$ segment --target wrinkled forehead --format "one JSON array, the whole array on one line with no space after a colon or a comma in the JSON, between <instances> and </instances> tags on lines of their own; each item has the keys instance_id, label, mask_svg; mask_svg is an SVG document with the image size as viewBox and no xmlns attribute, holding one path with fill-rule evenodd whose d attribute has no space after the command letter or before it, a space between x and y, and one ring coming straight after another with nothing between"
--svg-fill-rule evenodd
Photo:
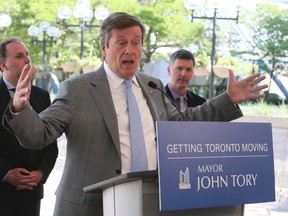
<instances>
[{"instance_id":1,"label":"wrinkled forehead","mask_svg":"<svg viewBox=\"0 0 288 216\"><path fill-rule=\"evenodd\" d=\"M21 42L13 42L8 44L7 43L6 50L6 56L15 55L19 53L25 53L25 55L28 51L25 45Z\"/></svg>"},{"instance_id":2,"label":"wrinkled forehead","mask_svg":"<svg viewBox=\"0 0 288 216\"><path fill-rule=\"evenodd\" d=\"M116 38L114 37L131 38L140 38L140 40L143 36L143 34L140 27L138 26L131 26L133 27L123 28L115 28L111 30L111 37Z\"/></svg>"}]
</instances>

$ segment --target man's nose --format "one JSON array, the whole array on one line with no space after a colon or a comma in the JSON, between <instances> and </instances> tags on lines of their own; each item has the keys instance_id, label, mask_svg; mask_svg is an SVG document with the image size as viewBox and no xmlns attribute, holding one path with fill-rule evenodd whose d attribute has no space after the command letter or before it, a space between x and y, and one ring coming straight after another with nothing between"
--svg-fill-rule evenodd
<instances>
[{"instance_id":1,"label":"man's nose","mask_svg":"<svg viewBox=\"0 0 288 216\"><path fill-rule=\"evenodd\" d=\"M135 52L135 48L130 44L128 44L126 48L125 54L133 54Z\"/></svg>"},{"instance_id":2,"label":"man's nose","mask_svg":"<svg viewBox=\"0 0 288 216\"><path fill-rule=\"evenodd\" d=\"M28 64L26 63L31 63L31 59L30 56L26 56L25 63Z\"/></svg>"}]
</instances>

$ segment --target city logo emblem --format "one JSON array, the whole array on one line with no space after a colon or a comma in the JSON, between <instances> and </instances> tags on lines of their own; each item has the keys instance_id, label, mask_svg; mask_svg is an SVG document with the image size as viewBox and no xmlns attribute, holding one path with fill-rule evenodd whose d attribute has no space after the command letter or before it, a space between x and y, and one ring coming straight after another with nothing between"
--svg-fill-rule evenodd
<instances>
[{"instance_id":1,"label":"city logo emblem","mask_svg":"<svg viewBox=\"0 0 288 216\"><path fill-rule=\"evenodd\" d=\"M190 178L189 169L187 166L185 171L184 173L181 169L179 172L179 188L180 190L184 190L191 189Z\"/></svg>"}]
</instances>

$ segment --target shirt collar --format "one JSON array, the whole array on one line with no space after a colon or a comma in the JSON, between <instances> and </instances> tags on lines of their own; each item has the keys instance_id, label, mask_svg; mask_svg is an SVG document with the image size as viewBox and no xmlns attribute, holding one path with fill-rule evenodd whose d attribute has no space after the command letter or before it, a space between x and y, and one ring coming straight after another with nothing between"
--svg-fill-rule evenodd
<instances>
[{"instance_id":1,"label":"shirt collar","mask_svg":"<svg viewBox=\"0 0 288 216\"><path fill-rule=\"evenodd\" d=\"M16 89L15 88L3 75L3 80L5 84L6 85L8 90L12 89Z\"/></svg>"},{"instance_id":2,"label":"shirt collar","mask_svg":"<svg viewBox=\"0 0 288 216\"><path fill-rule=\"evenodd\" d=\"M112 87L116 89L124 82L124 79L119 77L111 70L105 60L104 63L104 68L109 82ZM133 81L137 86L138 87L140 87L135 75L134 75L132 79Z\"/></svg>"}]
</instances>

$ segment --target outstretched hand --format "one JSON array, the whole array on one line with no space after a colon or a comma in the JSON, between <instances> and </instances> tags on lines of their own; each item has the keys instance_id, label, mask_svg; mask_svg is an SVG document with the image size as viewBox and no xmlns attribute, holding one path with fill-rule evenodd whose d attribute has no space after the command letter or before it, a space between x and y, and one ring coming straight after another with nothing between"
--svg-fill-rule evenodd
<instances>
[{"instance_id":1,"label":"outstretched hand","mask_svg":"<svg viewBox=\"0 0 288 216\"><path fill-rule=\"evenodd\" d=\"M234 104L246 101L252 99L256 99L265 97L265 94L261 94L258 92L269 87L267 84L261 85L257 85L262 81L267 78L259 73L257 73L253 74L242 80L238 81L235 80L233 71L229 69L229 80L227 88L227 92L230 97L231 100Z\"/></svg>"},{"instance_id":2,"label":"outstretched hand","mask_svg":"<svg viewBox=\"0 0 288 216\"><path fill-rule=\"evenodd\" d=\"M23 67L23 69L17 84L15 93L13 98L12 107L12 111L16 113L17 112L19 112L24 109L29 102L31 89L31 83L33 78L35 74L35 70L31 65L27 64Z\"/></svg>"}]
</instances>

